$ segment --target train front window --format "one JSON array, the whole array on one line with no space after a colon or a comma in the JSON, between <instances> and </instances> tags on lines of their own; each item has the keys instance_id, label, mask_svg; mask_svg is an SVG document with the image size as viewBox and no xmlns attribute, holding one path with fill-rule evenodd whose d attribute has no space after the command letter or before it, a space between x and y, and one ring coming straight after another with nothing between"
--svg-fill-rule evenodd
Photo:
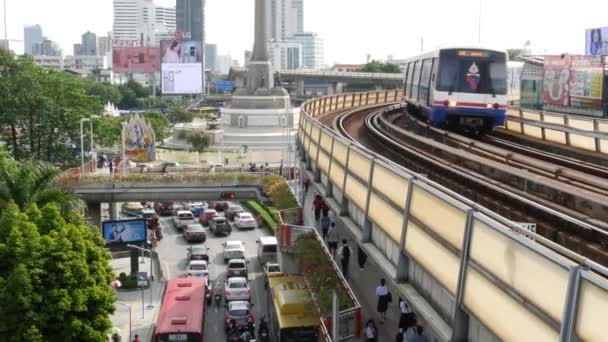
<instances>
[{"instance_id":1,"label":"train front window","mask_svg":"<svg viewBox=\"0 0 608 342\"><path fill-rule=\"evenodd\" d=\"M460 50L455 49L453 50L442 50L440 54L439 67L439 74L436 85L438 91L484 94L503 95L507 94L507 78L506 57L506 53L488 51Z\"/></svg>"}]
</instances>

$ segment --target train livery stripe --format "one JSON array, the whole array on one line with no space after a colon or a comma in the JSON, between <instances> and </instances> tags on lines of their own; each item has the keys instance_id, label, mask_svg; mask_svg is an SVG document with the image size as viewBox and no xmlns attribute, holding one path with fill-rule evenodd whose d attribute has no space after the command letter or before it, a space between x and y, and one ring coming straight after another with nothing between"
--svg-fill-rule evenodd
<instances>
[{"instance_id":1,"label":"train livery stripe","mask_svg":"<svg viewBox=\"0 0 608 342\"><path fill-rule=\"evenodd\" d=\"M469 107L482 108L486 108L487 104L485 103L462 102L457 102L455 107ZM440 101L436 100L437 101L433 101L433 105L437 105L444 106L444 101ZM505 109L508 107L505 105L500 105L499 104L498 109Z\"/></svg>"}]
</instances>

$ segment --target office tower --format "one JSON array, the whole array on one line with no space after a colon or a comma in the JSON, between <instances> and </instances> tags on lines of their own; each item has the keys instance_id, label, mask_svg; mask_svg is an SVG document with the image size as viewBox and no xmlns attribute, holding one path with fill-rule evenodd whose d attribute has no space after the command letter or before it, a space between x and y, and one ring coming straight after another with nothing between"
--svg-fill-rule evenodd
<instances>
[{"instance_id":1,"label":"office tower","mask_svg":"<svg viewBox=\"0 0 608 342\"><path fill-rule=\"evenodd\" d=\"M98 37L98 41L97 50L98 55L103 56L105 55L112 50L112 33L110 32L109 31L107 36L102 36Z\"/></svg>"},{"instance_id":2,"label":"office tower","mask_svg":"<svg viewBox=\"0 0 608 342\"><path fill-rule=\"evenodd\" d=\"M86 32L86 33L82 35L80 51L80 55L92 56L96 56L97 54L97 38L96 34L89 31Z\"/></svg>"},{"instance_id":3,"label":"office tower","mask_svg":"<svg viewBox=\"0 0 608 342\"><path fill-rule=\"evenodd\" d=\"M215 44L205 44L204 50L205 58L205 67L210 70L214 71L216 70L217 52L217 45Z\"/></svg>"},{"instance_id":4,"label":"office tower","mask_svg":"<svg viewBox=\"0 0 608 342\"><path fill-rule=\"evenodd\" d=\"M176 7L166 7L156 6L156 26L157 32L176 32Z\"/></svg>"},{"instance_id":5,"label":"office tower","mask_svg":"<svg viewBox=\"0 0 608 342\"><path fill-rule=\"evenodd\" d=\"M204 26L205 22L204 18L205 4L205 0L176 0L176 31L184 34L186 39L191 40L204 42L205 38L205 31Z\"/></svg>"},{"instance_id":6,"label":"office tower","mask_svg":"<svg viewBox=\"0 0 608 342\"><path fill-rule=\"evenodd\" d=\"M303 0L270 0L270 28L270 39L277 41L285 40L297 33L303 32Z\"/></svg>"},{"instance_id":7,"label":"office tower","mask_svg":"<svg viewBox=\"0 0 608 342\"><path fill-rule=\"evenodd\" d=\"M77 56L81 55L82 49L82 45L80 44L75 43L74 45L73 43L73 56Z\"/></svg>"},{"instance_id":8,"label":"office tower","mask_svg":"<svg viewBox=\"0 0 608 342\"><path fill-rule=\"evenodd\" d=\"M316 35L316 33L308 32L303 32L294 34L290 41L299 42L302 46L302 62L301 64L303 68L314 69L321 69L324 63L324 59L323 40Z\"/></svg>"},{"instance_id":9,"label":"office tower","mask_svg":"<svg viewBox=\"0 0 608 342\"><path fill-rule=\"evenodd\" d=\"M36 24L31 26L24 26L24 50L25 54L33 55L34 45L39 43L43 41L42 33L42 29L40 25Z\"/></svg>"},{"instance_id":10,"label":"office tower","mask_svg":"<svg viewBox=\"0 0 608 342\"><path fill-rule=\"evenodd\" d=\"M114 13L113 22L113 37L118 40L139 40L139 18L140 8L142 0L113 0L113 9Z\"/></svg>"}]
</instances>

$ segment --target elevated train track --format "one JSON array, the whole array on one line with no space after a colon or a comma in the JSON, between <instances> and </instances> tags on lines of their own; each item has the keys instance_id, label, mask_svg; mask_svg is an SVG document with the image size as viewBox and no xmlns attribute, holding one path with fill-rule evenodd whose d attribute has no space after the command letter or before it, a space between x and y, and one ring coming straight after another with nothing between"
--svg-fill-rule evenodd
<instances>
[{"instance_id":1,"label":"elevated train track","mask_svg":"<svg viewBox=\"0 0 608 342\"><path fill-rule=\"evenodd\" d=\"M515 222L536 222L536 232L544 237L603 265L608 265L608 230L605 221L608 214L607 185L600 177L604 174L603 168L591 165L581 166L574 170L567 169L563 166L557 166L526 156L451 134L446 134L436 129L416 124L426 133L421 135L410 132L395 124L404 109L404 105L393 104L339 112L318 119L327 125L331 125L346 138L358 142L375 152L386 156L395 162L431 179ZM593 176L582 170L595 170ZM435 135L434 140L423 135Z\"/></svg>"}]
</instances>

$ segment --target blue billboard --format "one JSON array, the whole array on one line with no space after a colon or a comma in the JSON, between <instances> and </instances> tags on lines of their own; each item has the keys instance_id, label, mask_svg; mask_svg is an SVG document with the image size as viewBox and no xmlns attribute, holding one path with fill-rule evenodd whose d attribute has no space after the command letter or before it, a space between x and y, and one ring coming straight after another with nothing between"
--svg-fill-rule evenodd
<instances>
[{"instance_id":1,"label":"blue billboard","mask_svg":"<svg viewBox=\"0 0 608 342\"><path fill-rule=\"evenodd\" d=\"M147 236L146 221L143 219L137 219L135 220L104 221L102 224L102 235L107 245L114 245L132 243L147 242Z\"/></svg>"},{"instance_id":2,"label":"blue billboard","mask_svg":"<svg viewBox=\"0 0 608 342\"><path fill-rule=\"evenodd\" d=\"M231 81L216 81L215 84L216 89L221 90L227 92L232 92L234 88L234 83Z\"/></svg>"}]
</instances>

